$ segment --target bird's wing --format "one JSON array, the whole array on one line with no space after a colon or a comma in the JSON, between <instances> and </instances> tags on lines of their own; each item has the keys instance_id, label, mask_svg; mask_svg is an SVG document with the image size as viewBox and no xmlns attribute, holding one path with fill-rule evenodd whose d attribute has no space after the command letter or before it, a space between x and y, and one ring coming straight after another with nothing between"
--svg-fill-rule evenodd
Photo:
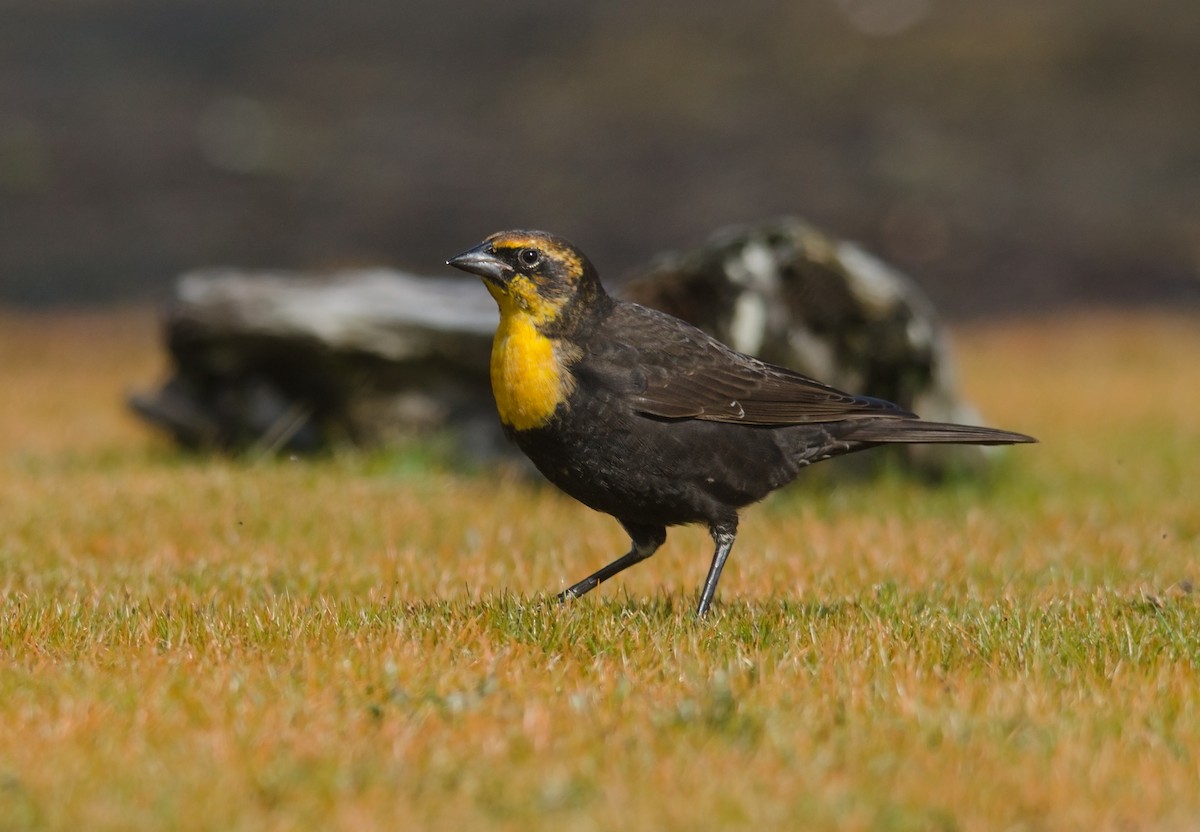
<instances>
[{"instance_id":1,"label":"bird's wing","mask_svg":"<svg viewBox=\"0 0 1200 832\"><path fill-rule=\"evenodd\" d=\"M912 417L911 413L885 400L848 394L789 369L772 365L732 350L696 328L672 316L630 303L617 303L603 324L604 336L592 339L586 350L587 358L579 370L590 375L593 384L617 393L639 413L667 419L693 419L759 425L783 425L826 422L865 417Z\"/></svg>"}]
</instances>

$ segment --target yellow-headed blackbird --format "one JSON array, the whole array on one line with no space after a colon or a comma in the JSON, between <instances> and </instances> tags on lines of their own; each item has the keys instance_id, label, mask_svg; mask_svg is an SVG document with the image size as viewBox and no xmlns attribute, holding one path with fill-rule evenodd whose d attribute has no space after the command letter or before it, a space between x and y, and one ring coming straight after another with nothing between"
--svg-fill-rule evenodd
<instances>
[{"instance_id":1,"label":"yellow-headed blackbird","mask_svg":"<svg viewBox=\"0 0 1200 832\"><path fill-rule=\"evenodd\" d=\"M666 526L705 522L715 542L715 551L696 613L706 614L736 535L739 510L793 480L801 469L814 462L888 443L1008 444L1036 441L1027 435L986 428L924 421L886 400L847 394L793 371L738 353L678 318L608 296L588 258L566 240L541 231L505 231L448 261L449 265L480 276L499 306L500 320L492 348L490 375L499 415L506 431L549 481L591 508L613 515L632 538L629 552L561 593L559 599L580 596L630 566L651 556L666 539Z\"/></svg>"}]
</instances>

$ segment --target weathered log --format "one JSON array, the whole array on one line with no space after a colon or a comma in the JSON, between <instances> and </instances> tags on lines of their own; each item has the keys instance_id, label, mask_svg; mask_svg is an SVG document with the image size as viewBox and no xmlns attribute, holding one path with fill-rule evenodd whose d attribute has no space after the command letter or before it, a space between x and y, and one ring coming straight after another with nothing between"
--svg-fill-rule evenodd
<instances>
[{"instance_id":1,"label":"weathered log","mask_svg":"<svg viewBox=\"0 0 1200 832\"><path fill-rule=\"evenodd\" d=\"M285 272L260 273L208 268L181 276L163 328L173 368L171 377L157 390L133 395L129 403L138 415L169 432L179 444L192 449L311 451L337 444L377 446L446 426L456 429L472 457L507 452L495 419L486 376L491 339L498 318L493 301L467 278L425 278L388 270L344 271L324 278Z\"/></svg>"},{"instance_id":2,"label":"weathered log","mask_svg":"<svg viewBox=\"0 0 1200 832\"><path fill-rule=\"evenodd\" d=\"M157 390L132 396L129 404L146 420L168 431L180 445L194 449L311 451L341 444L377 446L446 429L466 456L479 460L513 453L498 427L488 385L488 358L497 312L474 278L422 277L386 270L349 271L323 277L280 272L262 273L211 269L188 273L179 280L164 326L173 375ZM692 321L738 349L799 370L846 389L891 399L932 419L971 422L976 414L958 395L947 342L931 304L911 280L851 243L831 239L798 220L786 219L719 233L694 251L664 256L622 289L626 296ZM950 461L976 463L984 459L982 448L907 449L907 459L933 471Z\"/></svg>"}]
</instances>

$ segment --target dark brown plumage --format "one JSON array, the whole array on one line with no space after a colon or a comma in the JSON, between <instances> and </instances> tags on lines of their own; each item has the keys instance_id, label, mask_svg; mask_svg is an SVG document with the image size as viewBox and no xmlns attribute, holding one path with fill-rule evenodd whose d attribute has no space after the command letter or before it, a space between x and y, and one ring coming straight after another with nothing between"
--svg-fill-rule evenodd
<instances>
[{"instance_id":1,"label":"dark brown plumage","mask_svg":"<svg viewBox=\"0 0 1200 832\"><path fill-rule=\"evenodd\" d=\"M736 352L678 318L608 296L589 261L571 244L546 232L514 231L492 235L484 243L448 261L450 265L480 275L500 307L501 319L493 349L491 375L501 419L510 435L548 479L586 505L616 517L633 539L630 552L564 591L560 598L580 596L629 566L650 556L665 540L667 525L704 522L714 538L715 551L696 614L706 614L736 534L739 510L794 479L803 467L823 459L887 443L1005 444L1035 441L1022 434L979 427L925 421L887 401L844 393L798 373Z\"/></svg>"}]
</instances>

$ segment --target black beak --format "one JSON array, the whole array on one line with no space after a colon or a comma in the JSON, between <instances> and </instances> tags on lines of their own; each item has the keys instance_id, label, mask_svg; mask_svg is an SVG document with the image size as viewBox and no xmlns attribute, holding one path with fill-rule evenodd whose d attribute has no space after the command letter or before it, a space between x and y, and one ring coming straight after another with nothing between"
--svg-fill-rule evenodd
<instances>
[{"instance_id":1,"label":"black beak","mask_svg":"<svg viewBox=\"0 0 1200 832\"><path fill-rule=\"evenodd\" d=\"M499 284L504 284L514 272L513 268L488 250L489 244L483 243L456 256L446 261L449 265L464 271L475 274Z\"/></svg>"}]
</instances>

